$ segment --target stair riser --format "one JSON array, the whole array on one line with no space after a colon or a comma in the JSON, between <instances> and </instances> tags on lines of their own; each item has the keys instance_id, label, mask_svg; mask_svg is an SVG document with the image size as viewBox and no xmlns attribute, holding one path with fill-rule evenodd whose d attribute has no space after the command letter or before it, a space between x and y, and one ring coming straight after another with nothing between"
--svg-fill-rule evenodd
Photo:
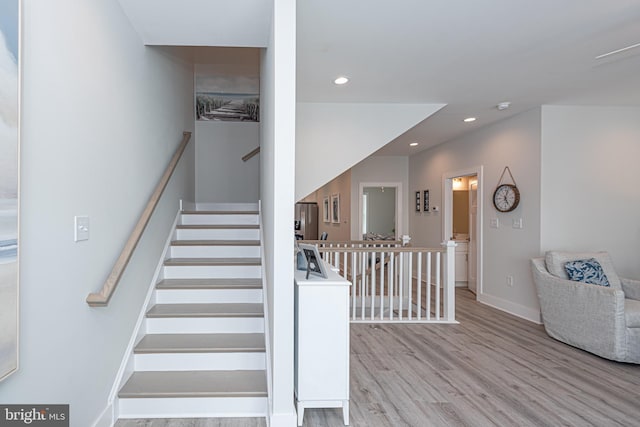
<instances>
[{"instance_id":1,"label":"stair riser","mask_svg":"<svg viewBox=\"0 0 640 427\"><path fill-rule=\"evenodd\" d=\"M203 418L226 417L261 417L267 415L267 397L222 397L220 398L136 398L118 399L119 418Z\"/></svg>"},{"instance_id":2,"label":"stair riser","mask_svg":"<svg viewBox=\"0 0 640 427\"><path fill-rule=\"evenodd\" d=\"M238 225L240 224L247 225L245 224L258 225L258 215L242 214L243 215L228 214L183 214L181 217L181 224L186 225Z\"/></svg>"},{"instance_id":3,"label":"stair riser","mask_svg":"<svg viewBox=\"0 0 640 427\"><path fill-rule=\"evenodd\" d=\"M147 354L135 354L135 371L182 371L211 370L262 370L266 369L265 352L234 352L232 353L169 353Z\"/></svg>"},{"instance_id":4,"label":"stair riser","mask_svg":"<svg viewBox=\"0 0 640 427\"><path fill-rule=\"evenodd\" d=\"M263 303L263 294L261 289L199 289L177 290L166 290L162 289L156 291L156 302L160 304L193 303Z\"/></svg>"},{"instance_id":5,"label":"stair riser","mask_svg":"<svg viewBox=\"0 0 640 427\"><path fill-rule=\"evenodd\" d=\"M176 239L181 240L259 240L259 229L176 229Z\"/></svg>"},{"instance_id":6,"label":"stair riser","mask_svg":"<svg viewBox=\"0 0 640 427\"><path fill-rule=\"evenodd\" d=\"M260 246L220 246L172 246L170 249L170 257L173 258L260 258Z\"/></svg>"},{"instance_id":7,"label":"stair riser","mask_svg":"<svg viewBox=\"0 0 640 427\"><path fill-rule=\"evenodd\" d=\"M218 278L260 278L261 272L261 267L259 266L164 266L164 279L195 279Z\"/></svg>"},{"instance_id":8,"label":"stair riser","mask_svg":"<svg viewBox=\"0 0 640 427\"><path fill-rule=\"evenodd\" d=\"M146 318L146 330L148 334L159 333L264 333L264 319L260 317L250 318L242 317L238 318L232 317L230 318L223 317L219 318Z\"/></svg>"}]
</instances>

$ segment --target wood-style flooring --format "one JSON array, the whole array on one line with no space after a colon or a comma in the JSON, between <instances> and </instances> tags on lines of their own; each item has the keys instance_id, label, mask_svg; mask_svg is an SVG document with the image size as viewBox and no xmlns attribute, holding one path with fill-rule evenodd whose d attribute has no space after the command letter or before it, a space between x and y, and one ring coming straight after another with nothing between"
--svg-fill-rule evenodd
<instances>
[{"instance_id":1,"label":"wood-style flooring","mask_svg":"<svg viewBox=\"0 0 640 427\"><path fill-rule=\"evenodd\" d=\"M475 302L473 294L463 288L456 291L456 317L460 325L352 324L351 332L351 425L372 427L383 426L536 426L640 426L640 366L609 361L563 344L547 336L542 327ZM115 427L266 427L265 419L195 419L191 420L120 420ZM304 423L305 427L338 427L343 425L341 409L305 409Z\"/></svg>"}]
</instances>

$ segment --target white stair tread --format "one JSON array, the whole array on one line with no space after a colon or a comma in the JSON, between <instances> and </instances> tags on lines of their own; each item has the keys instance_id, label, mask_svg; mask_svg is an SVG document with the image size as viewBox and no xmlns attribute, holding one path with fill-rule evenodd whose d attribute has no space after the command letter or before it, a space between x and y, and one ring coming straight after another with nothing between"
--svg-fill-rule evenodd
<instances>
[{"instance_id":1,"label":"white stair tread","mask_svg":"<svg viewBox=\"0 0 640 427\"><path fill-rule=\"evenodd\" d=\"M163 280L156 285L156 288L164 290L171 289L254 289L262 289L262 280L258 278L233 278L221 279L211 278L209 279L167 279Z\"/></svg>"},{"instance_id":2,"label":"white stair tread","mask_svg":"<svg viewBox=\"0 0 640 427\"><path fill-rule=\"evenodd\" d=\"M218 397L263 397L267 395L266 376L264 370L246 371L240 370L236 371L165 371L135 372L119 392L119 398L159 398Z\"/></svg>"},{"instance_id":3,"label":"white stair tread","mask_svg":"<svg viewBox=\"0 0 640 427\"><path fill-rule=\"evenodd\" d=\"M170 258L165 261L164 265L169 266L227 266L231 265L238 266L244 266L251 265L249 266L261 265L261 258Z\"/></svg>"},{"instance_id":4,"label":"white stair tread","mask_svg":"<svg viewBox=\"0 0 640 427\"><path fill-rule=\"evenodd\" d=\"M258 215L259 211L254 211L232 210L213 210L205 211L207 210L195 211L192 210L188 211L182 211L182 214L187 215Z\"/></svg>"},{"instance_id":5,"label":"white stair tread","mask_svg":"<svg viewBox=\"0 0 640 427\"><path fill-rule=\"evenodd\" d=\"M257 240L175 240L171 242L171 246L259 246L261 241Z\"/></svg>"},{"instance_id":6,"label":"white stair tread","mask_svg":"<svg viewBox=\"0 0 640 427\"><path fill-rule=\"evenodd\" d=\"M147 318L200 317L263 317L263 304L257 303L225 303L217 304L213 303L209 304L197 303L185 303L181 304L155 304L147 313Z\"/></svg>"},{"instance_id":7,"label":"white stair tread","mask_svg":"<svg viewBox=\"0 0 640 427\"><path fill-rule=\"evenodd\" d=\"M221 334L147 334L137 345L134 352L138 354L145 353L203 353L226 352L265 352L264 334L256 333L239 334L229 333Z\"/></svg>"},{"instance_id":8,"label":"white stair tread","mask_svg":"<svg viewBox=\"0 0 640 427\"><path fill-rule=\"evenodd\" d=\"M209 224L205 225L191 224L180 224L176 225L176 229L259 229L259 225L255 224Z\"/></svg>"}]
</instances>

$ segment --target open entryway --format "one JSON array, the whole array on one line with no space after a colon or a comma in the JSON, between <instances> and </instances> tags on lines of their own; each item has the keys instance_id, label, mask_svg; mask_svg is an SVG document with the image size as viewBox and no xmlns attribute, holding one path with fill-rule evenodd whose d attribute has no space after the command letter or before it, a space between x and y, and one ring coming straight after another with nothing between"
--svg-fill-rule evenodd
<instances>
[{"instance_id":1,"label":"open entryway","mask_svg":"<svg viewBox=\"0 0 640 427\"><path fill-rule=\"evenodd\" d=\"M377 240L398 240L401 228L402 209L401 202L402 187L401 183L395 182L376 182L374 183L361 183L359 187L359 219L358 236L364 240L370 239Z\"/></svg>"},{"instance_id":2,"label":"open entryway","mask_svg":"<svg viewBox=\"0 0 640 427\"><path fill-rule=\"evenodd\" d=\"M443 240L454 240L457 244L456 251L455 274L456 287L468 287L476 296L482 294L482 182L482 165L458 171L447 172L443 176L444 211L443 216Z\"/></svg>"}]
</instances>

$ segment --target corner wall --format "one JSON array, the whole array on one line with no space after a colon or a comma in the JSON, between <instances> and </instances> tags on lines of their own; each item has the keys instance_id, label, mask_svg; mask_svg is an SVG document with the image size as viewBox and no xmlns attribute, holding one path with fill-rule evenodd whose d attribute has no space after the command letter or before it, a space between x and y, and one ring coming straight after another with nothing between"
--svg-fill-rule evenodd
<instances>
[{"instance_id":1,"label":"corner wall","mask_svg":"<svg viewBox=\"0 0 640 427\"><path fill-rule=\"evenodd\" d=\"M269 407L270 427L292 427L296 425L296 412L293 404L294 304L294 273L293 258L294 238L292 226L294 221L295 137L296 37L296 0L275 0L268 46L262 53L261 65L260 180L260 187L266 264L266 291L270 336L268 357L272 378Z\"/></svg>"},{"instance_id":2,"label":"corner wall","mask_svg":"<svg viewBox=\"0 0 640 427\"><path fill-rule=\"evenodd\" d=\"M100 289L182 137L182 131L193 131L193 67L179 59L171 49L145 48L116 1L106 0L23 1L23 81L22 104L20 248L20 370L0 385L0 401L7 403L63 403L71 405L71 427L90 427L105 410L113 382L177 210L179 198L194 198L193 165L193 144L186 153L108 307L91 309L84 300L89 293ZM90 216L90 240L73 242L73 215Z\"/></svg>"},{"instance_id":3,"label":"corner wall","mask_svg":"<svg viewBox=\"0 0 640 427\"><path fill-rule=\"evenodd\" d=\"M328 240L333 241L346 241L351 240L351 228L350 224L351 216L351 170L348 170L334 179L310 195L300 201L303 202L316 202L318 205L318 238L324 232L328 232ZM339 194L340 202L340 223L331 223L331 196L335 194ZM329 222L324 222L324 203L325 197L329 200L329 209L327 215Z\"/></svg>"},{"instance_id":4,"label":"corner wall","mask_svg":"<svg viewBox=\"0 0 640 427\"><path fill-rule=\"evenodd\" d=\"M541 250L609 251L618 273L623 276L640 279L640 264L637 259L640 248L640 199L637 181L638 160L640 156L640 107L611 107L543 106L542 111L542 221Z\"/></svg>"},{"instance_id":5,"label":"corner wall","mask_svg":"<svg viewBox=\"0 0 640 427\"><path fill-rule=\"evenodd\" d=\"M483 293L477 298L481 301L530 320L539 321L539 307L529 265L529 259L540 254L540 146L541 112L539 108L488 126L459 138L412 156L409 160L409 194L419 190L430 190L430 205L442 207L439 213L415 212L409 204L409 228L413 246L439 247L443 239L443 215L447 215L444 205L442 174L484 165L482 188L484 221L482 225L484 262L483 279ZM492 205L492 196L505 165L510 167L521 193L521 200L517 209L509 213L498 213ZM512 219L523 218L524 229L512 229ZM514 286L509 288L506 284L506 275L514 276ZM490 219L499 219L500 226L496 229L489 226Z\"/></svg>"}]
</instances>

